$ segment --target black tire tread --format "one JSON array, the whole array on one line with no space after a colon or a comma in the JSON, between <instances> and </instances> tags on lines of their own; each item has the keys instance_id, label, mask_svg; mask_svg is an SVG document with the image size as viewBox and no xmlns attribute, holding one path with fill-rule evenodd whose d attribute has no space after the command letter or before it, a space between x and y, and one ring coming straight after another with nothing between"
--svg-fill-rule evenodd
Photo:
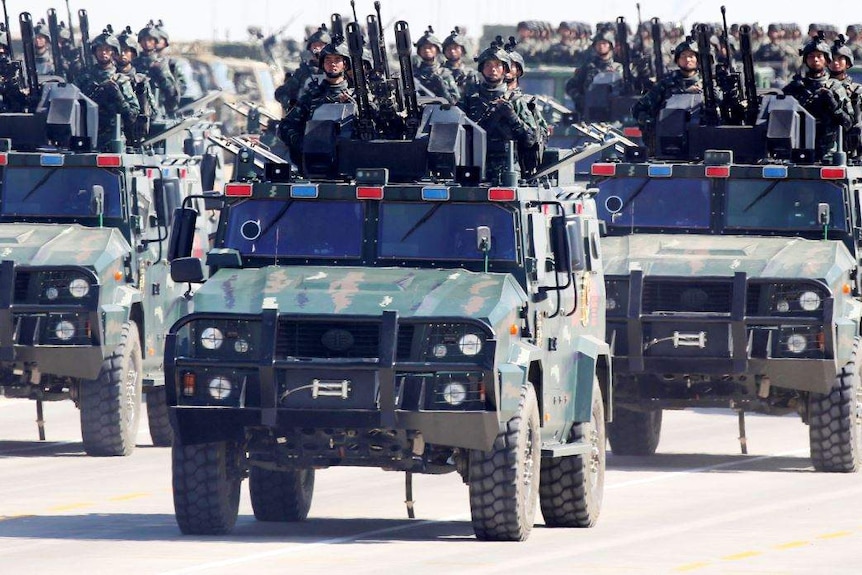
<instances>
[{"instance_id":1,"label":"black tire tread","mask_svg":"<svg viewBox=\"0 0 862 575\"><path fill-rule=\"evenodd\" d=\"M182 533L197 535L221 535L229 533L237 521L241 478L234 464L236 445L226 442L218 442L190 445L174 444L172 448L172 476L173 496L176 520Z\"/></svg>"},{"instance_id":2,"label":"black tire tread","mask_svg":"<svg viewBox=\"0 0 862 575\"><path fill-rule=\"evenodd\" d=\"M662 421L662 409L645 412L633 411L622 408L614 408L613 421L608 424L607 433L611 449L615 456L647 456L655 454L660 440Z\"/></svg>"},{"instance_id":3,"label":"black tire tread","mask_svg":"<svg viewBox=\"0 0 862 575\"><path fill-rule=\"evenodd\" d=\"M166 390L164 386L159 386L152 389L146 393L147 415L150 434L154 446L161 447L168 447L172 445L173 439L173 430L170 423L166 395Z\"/></svg>"},{"instance_id":4,"label":"black tire tread","mask_svg":"<svg viewBox=\"0 0 862 575\"><path fill-rule=\"evenodd\" d=\"M249 489L251 502L255 518L260 521L281 522L293 522L302 521L307 518L312 502L314 483L314 469L303 469L284 471L271 470L252 466L249 478Z\"/></svg>"}]
</instances>

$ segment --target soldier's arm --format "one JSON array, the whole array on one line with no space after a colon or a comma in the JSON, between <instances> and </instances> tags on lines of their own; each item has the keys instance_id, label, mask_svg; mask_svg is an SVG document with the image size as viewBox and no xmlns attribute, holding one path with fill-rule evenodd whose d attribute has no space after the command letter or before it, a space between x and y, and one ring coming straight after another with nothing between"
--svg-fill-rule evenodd
<instances>
[{"instance_id":1,"label":"soldier's arm","mask_svg":"<svg viewBox=\"0 0 862 575\"><path fill-rule=\"evenodd\" d=\"M125 121L134 121L140 113L140 105L132 87L131 82L124 76L120 76L117 85L119 89L119 95L122 101L121 106L121 115Z\"/></svg>"}]
</instances>

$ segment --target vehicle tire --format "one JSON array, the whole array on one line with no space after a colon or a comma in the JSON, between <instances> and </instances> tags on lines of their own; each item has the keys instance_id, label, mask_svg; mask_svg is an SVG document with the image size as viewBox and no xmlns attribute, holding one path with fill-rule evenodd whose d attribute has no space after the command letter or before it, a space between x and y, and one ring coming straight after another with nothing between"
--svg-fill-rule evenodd
<instances>
[{"instance_id":1,"label":"vehicle tire","mask_svg":"<svg viewBox=\"0 0 862 575\"><path fill-rule=\"evenodd\" d=\"M172 447L172 474L173 496L176 520L182 533L197 535L217 535L230 533L237 521L242 476L239 461L239 447L231 441L189 445L175 443Z\"/></svg>"},{"instance_id":2,"label":"vehicle tire","mask_svg":"<svg viewBox=\"0 0 862 575\"><path fill-rule=\"evenodd\" d=\"M539 497L542 514L548 527L592 527L597 523L602 506L606 456L605 449L606 441L604 407L598 380L593 382L593 390L590 421L574 425L570 436L570 442L585 440L591 445L591 451L583 455L565 457L543 458L541 462L541 471Z\"/></svg>"},{"instance_id":3,"label":"vehicle tire","mask_svg":"<svg viewBox=\"0 0 862 575\"><path fill-rule=\"evenodd\" d=\"M614 408L613 421L608 424L607 433L613 455L634 456L645 456L655 454L660 439L662 423L662 409L656 409L644 412L627 410L622 408Z\"/></svg>"},{"instance_id":4,"label":"vehicle tire","mask_svg":"<svg viewBox=\"0 0 862 575\"><path fill-rule=\"evenodd\" d=\"M312 501L314 487L315 473L314 469L302 469L286 471L276 471L252 466L249 478L249 487L251 502L255 518L260 521L281 522L291 522L302 521L307 518Z\"/></svg>"},{"instance_id":5,"label":"vehicle tire","mask_svg":"<svg viewBox=\"0 0 862 575\"><path fill-rule=\"evenodd\" d=\"M122 328L121 342L110 356L104 359L99 376L96 380L83 381L80 388L79 401L83 446L89 456L123 456L131 454L134 450L140 421L142 398L142 356L138 330L134 321L127 321Z\"/></svg>"},{"instance_id":6,"label":"vehicle tire","mask_svg":"<svg viewBox=\"0 0 862 575\"><path fill-rule=\"evenodd\" d=\"M860 380L860 363L862 363L862 340L856 337L850 360L837 374L831 391L827 394L809 393L809 432L811 459L814 467L817 471L832 472L856 472L860 466L860 441L862 437L862 380Z\"/></svg>"},{"instance_id":7,"label":"vehicle tire","mask_svg":"<svg viewBox=\"0 0 862 575\"><path fill-rule=\"evenodd\" d=\"M159 447L168 447L172 445L173 439L173 430L169 421L168 410L166 395L166 390L164 386L160 386L150 390L146 394L147 413L150 435L154 446Z\"/></svg>"},{"instance_id":8,"label":"vehicle tire","mask_svg":"<svg viewBox=\"0 0 862 575\"><path fill-rule=\"evenodd\" d=\"M492 451L484 452L475 450L470 452L469 473L469 487L472 524L477 538L481 540L508 541L522 541L527 539L533 526L537 504L541 446L539 411L533 386L529 384L522 388L518 412L507 423L505 429L497 435Z\"/></svg>"}]
</instances>

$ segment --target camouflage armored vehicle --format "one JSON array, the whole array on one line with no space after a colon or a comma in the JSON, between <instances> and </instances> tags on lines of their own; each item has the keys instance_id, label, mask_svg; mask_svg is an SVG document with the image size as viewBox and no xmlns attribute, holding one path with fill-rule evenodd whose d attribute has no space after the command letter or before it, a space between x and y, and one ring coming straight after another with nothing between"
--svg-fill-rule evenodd
<instances>
[{"instance_id":1,"label":"camouflage armored vehicle","mask_svg":"<svg viewBox=\"0 0 862 575\"><path fill-rule=\"evenodd\" d=\"M798 413L809 427L811 458L817 471L856 472L860 463L860 419L862 415L860 388L860 250L859 239L861 166L847 164L843 152L814 161L814 119L791 97L771 96L743 101L747 122L741 126L708 122L711 95L708 89L703 102L684 95L672 98L659 118L656 156L649 161L628 161L623 154L591 166L600 216L606 221L608 236L603 240L607 293L607 336L614 355L614 418L608 433L613 452L622 455L654 454L660 438L662 410L701 407L726 407L739 412L742 446L745 453L744 411L774 414ZM746 76L747 94L755 94L750 74Z\"/></svg>"},{"instance_id":2,"label":"camouflage armored vehicle","mask_svg":"<svg viewBox=\"0 0 862 575\"><path fill-rule=\"evenodd\" d=\"M560 179L537 185L481 181L485 133L456 108L418 102L408 81L403 139L359 139L354 104L326 104L317 109L307 129L303 158L305 177L287 176L286 164L269 163L259 177L241 167L235 173L251 173L250 181L228 183L214 248L206 257L212 275L193 295L194 311L171 327L166 344L167 393L174 430L173 482L176 519L184 534L228 533L236 522L241 482L247 476L255 518L264 521L305 520L311 504L316 470L332 466L365 466L407 472L408 509L412 509L410 475L458 472L469 486L474 530L481 540L524 540L532 528L537 501L549 526L588 527L597 520L602 499L609 360L604 339L604 293L595 206L589 194ZM201 261L192 257L176 257L170 269L175 281L202 281ZM413 79L407 23L396 23L402 78ZM175 220L174 238L183 238L197 215L185 208ZM188 256L189 244L178 241L171 246L171 256ZM360 118L382 119L380 109L359 108ZM312 140L313 133L338 134L334 139ZM360 91L368 80L358 75Z\"/></svg>"},{"instance_id":3,"label":"camouflage armored vehicle","mask_svg":"<svg viewBox=\"0 0 862 575\"><path fill-rule=\"evenodd\" d=\"M150 154L128 153L118 139L119 153L100 153L92 150L98 130L97 106L71 84L50 83L38 85L34 71L30 75L31 112L0 114L0 394L10 397L36 400L40 440L45 438L41 402L72 399L80 409L83 445L89 455L128 455L134 450L141 412L142 393L146 393L150 432L155 445L170 445L172 437L165 400L162 366L164 336L168 326L188 311L184 290L169 279L166 251L172 209L201 189L201 157L170 152L183 144L153 136L147 143ZM203 250L208 238L196 232L196 249ZM215 173L211 168L208 187L214 185Z\"/></svg>"}]
</instances>

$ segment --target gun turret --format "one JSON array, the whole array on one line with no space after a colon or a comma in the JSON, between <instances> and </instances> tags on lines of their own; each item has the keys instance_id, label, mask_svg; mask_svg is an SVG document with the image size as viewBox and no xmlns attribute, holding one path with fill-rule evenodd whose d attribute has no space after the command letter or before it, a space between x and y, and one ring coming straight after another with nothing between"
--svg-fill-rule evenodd
<instances>
[{"instance_id":1,"label":"gun turret","mask_svg":"<svg viewBox=\"0 0 862 575\"><path fill-rule=\"evenodd\" d=\"M59 41L60 28L56 11L52 8L47 11L49 31L51 38L51 52L54 69L54 73L59 75L62 74L62 68L61 51Z\"/></svg>"},{"instance_id":2,"label":"gun turret","mask_svg":"<svg viewBox=\"0 0 862 575\"><path fill-rule=\"evenodd\" d=\"M697 26L698 64L700 71L703 84L703 124L710 126L715 126L719 124L719 116L713 67L713 60L709 38L709 27L703 23Z\"/></svg>"}]
</instances>

